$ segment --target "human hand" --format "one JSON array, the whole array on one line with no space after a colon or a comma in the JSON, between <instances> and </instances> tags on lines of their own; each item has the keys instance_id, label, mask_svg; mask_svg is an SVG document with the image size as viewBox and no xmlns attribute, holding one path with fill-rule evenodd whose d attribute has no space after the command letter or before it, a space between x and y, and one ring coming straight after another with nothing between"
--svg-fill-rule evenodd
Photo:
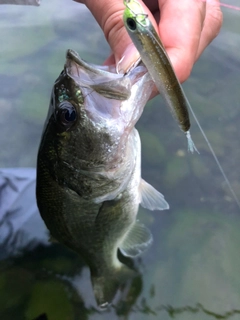
<instances>
[{"instance_id":1,"label":"human hand","mask_svg":"<svg viewBox=\"0 0 240 320\"><path fill-rule=\"evenodd\" d=\"M162 42L166 49L178 78L182 83L189 77L194 63L209 44L219 33L222 22L222 15L219 0L146 0L144 1L138 0L143 6L160 37ZM109 44L112 50L112 55L105 61L105 65L118 64L118 70L124 72L139 58L139 54L132 42L123 24L123 12L125 8L122 0L73 0L77 2L84 3L90 10L102 29ZM119 62L124 55L124 59L119 64Z\"/></svg>"}]
</instances>

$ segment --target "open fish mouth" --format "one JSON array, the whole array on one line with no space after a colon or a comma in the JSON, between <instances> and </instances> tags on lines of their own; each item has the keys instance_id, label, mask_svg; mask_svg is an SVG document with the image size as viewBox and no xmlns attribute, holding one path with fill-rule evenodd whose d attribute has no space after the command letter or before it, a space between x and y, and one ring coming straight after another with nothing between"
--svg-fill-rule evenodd
<instances>
[{"instance_id":1,"label":"open fish mouth","mask_svg":"<svg viewBox=\"0 0 240 320\"><path fill-rule=\"evenodd\" d=\"M88 87L92 89L101 95L109 99L123 100L127 100L131 94L131 82L130 78L122 74L117 74L115 67L111 66L101 66L88 63L82 59L80 57L76 51L69 49L66 54L66 60L65 68L66 74L79 84L81 86Z\"/></svg>"}]
</instances>

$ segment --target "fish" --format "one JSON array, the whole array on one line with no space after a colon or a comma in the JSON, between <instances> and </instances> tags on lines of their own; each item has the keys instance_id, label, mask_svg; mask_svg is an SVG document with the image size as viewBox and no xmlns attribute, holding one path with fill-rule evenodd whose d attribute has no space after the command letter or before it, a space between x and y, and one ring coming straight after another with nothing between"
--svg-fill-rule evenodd
<instances>
[{"instance_id":1,"label":"fish","mask_svg":"<svg viewBox=\"0 0 240 320\"><path fill-rule=\"evenodd\" d=\"M119 251L124 257L134 258L143 252L152 242L152 234L137 218L139 205L151 210L164 210L170 207L161 193L141 178L141 144L139 134L135 127L151 94L154 84L145 66L141 65L135 67L125 75L114 73L113 68L97 66L86 62L73 50L68 50L66 56L66 62L63 70L55 82L52 91L48 114L45 123L37 157L37 177L36 188L37 204L42 217L53 238L79 254L86 262L90 269L93 290L98 306L104 308L111 303L120 285L129 278L133 276L133 271L118 259Z\"/></svg>"},{"instance_id":2,"label":"fish","mask_svg":"<svg viewBox=\"0 0 240 320\"><path fill-rule=\"evenodd\" d=\"M190 135L190 120L188 111L189 103L185 94L179 82L167 53L156 31L140 3L135 0L124 0L124 4L126 7L123 14L123 22L128 33L135 46L139 52L141 59L147 68L158 90L162 95L170 109L173 116L178 122L179 126L186 135L188 143L188 150L191 152L198 151Z\"/></svg>"}]
</instances>

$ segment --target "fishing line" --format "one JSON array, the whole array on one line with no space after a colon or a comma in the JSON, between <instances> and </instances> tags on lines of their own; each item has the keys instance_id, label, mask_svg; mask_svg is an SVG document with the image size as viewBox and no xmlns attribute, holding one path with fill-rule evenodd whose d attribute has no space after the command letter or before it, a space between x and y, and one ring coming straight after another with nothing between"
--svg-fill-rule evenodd
<instances>
[{"instance_id":1,"label":"fishing line","mask_svg":"<svg viewBox=\"0 0 240 320\"><path fill-rule=\"evenodd\" d=\"M235 200L237 205L240 210L240 202L236 194L231 185L229 180L226 175L214 151L211 144L208 139L193 110L186 96L180 83L179 84L182 90L182 95L183 93L185 100L186 98L187 105L191 112L193 116L193 117L197 124L208 146L217 165L232 195ZM188 129L188 131L184 133L186 134L188 141L188 146L193 153L194 150L199 153L194 144L190 136L190 133ZM161 44L159 40L155 36L151 29L149 27L148 33L149 31L150 35L155 42L162 48L166 55L168 58L168 56L165 49ZM141 16L144 14L140 13L134 13L135 17ZM142 24L138 19L137 22L144 27L146 27L146 26ZM149 15L145 15L146 18ZM131 12L133 12L132 9ZM169 61L170 63L170 58Z\"/></svg>"},{"instance_id":2,"label":"fishing line","mask_svg":"<svg viewBox=\"0 0 240 320\"><path fill-rule=\"evenodd\" d=\"M219 2L215 0L200 0L203 2L207 2L222 6L223 7L224 7L238 11L240 11L240 7L228 4L227 4L220 2Z\"/></svg>"},{"instance_id":3,"label":"fishing line","mask_svg":"<svg viewBox=\"0 0 240 320\"><path fill-rule=\"evenodd\" d=\"M188 101L188 106L192 114L194 119L198 126L209 148L216 163L231 193L237 204L240 210L240 202L236 194L231 185L229 180L226 175L215 153L210 142L209 141L206 135L193 110L186 96L185 96L187 103Z\"/></svg>"},{"instance_id":4,"label":"fishing line","mask_svg":"<svg viewBox=\"0 0 240 320\"><path fill-rule=\"evenodd\" d=\"M231 9L238 11L240 11L240 7L234 6L235 5L230 5L223 3L220 2L220 6L221 6Z\"/></svg>"}]
</instances>

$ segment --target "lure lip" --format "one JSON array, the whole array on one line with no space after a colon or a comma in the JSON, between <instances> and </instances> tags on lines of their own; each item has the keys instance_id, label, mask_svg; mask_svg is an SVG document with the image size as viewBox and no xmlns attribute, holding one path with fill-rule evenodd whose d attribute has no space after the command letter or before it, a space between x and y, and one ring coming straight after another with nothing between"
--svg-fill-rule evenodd
<instances>
[{"instance_id":1,"label":"lure lip","mask_svg":"<svg viewBox=\"0 0 240 320\"><path fill-rule=\"evenodd\" d=\"M141 5L138 1L134 0L124 0L123 2L126 8L125 8L123 16L124 20L130 19L127 16L127 11L129 10L131 13L133 17L135 17L140 26L144 27L148 27L149 25L149 23L147 19L148 18L148 14L144 12L144 11ZM133 7L129 5L130 3L134 6ZM137 12L138 8L141 11ZM136 12L135 10L136 8Z\"/></svg>"}]
</instances>

